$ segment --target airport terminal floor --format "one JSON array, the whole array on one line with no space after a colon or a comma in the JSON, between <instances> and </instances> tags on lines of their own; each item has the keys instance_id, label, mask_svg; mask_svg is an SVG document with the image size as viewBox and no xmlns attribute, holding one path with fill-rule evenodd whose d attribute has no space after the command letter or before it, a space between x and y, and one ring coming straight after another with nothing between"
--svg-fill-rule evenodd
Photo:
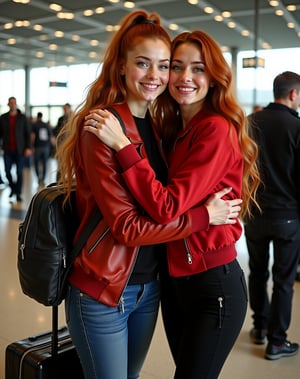
<instances>
[{"instance_id":1,"label":"airport terminal floor","mask_svg":"<svg viewBox=\"0 0 300 379\"><path fill-rule=\"evenodd\" d=\"M38 188L38 184L32 168L26 168L24 172L23 201L19 202L9 199L10 190L7 185L0 189L0 265L1 269L0 284L0 379L4 379L5 363L5 348L10 343L28 336L51 330L51 309L37 303L23 294L20 288L16 264L18 227L31 198ZM294 357L284 358L274 361L270 361L263 359L265 345L253 345L249 338L249 331L251 327L251 313L249 309L245 322L239 337L221 372L220 379L300 379L300 353ZM160 317L157 326L149 352L141 374L141 379L173 379L174 366L167 345ZM288 337L291 341L300 343L300 282L296 282L294 296L292 320L288 333ZM247 251L243 235L237 244L239 260L246 274L248 274ZM50 160L46 184L55 181L55 160ZM63 305L59 308L59 325L65 325ZM3 161L1 156L0 161L1 175L4 179Z\"/></svg>"}]
</instances>

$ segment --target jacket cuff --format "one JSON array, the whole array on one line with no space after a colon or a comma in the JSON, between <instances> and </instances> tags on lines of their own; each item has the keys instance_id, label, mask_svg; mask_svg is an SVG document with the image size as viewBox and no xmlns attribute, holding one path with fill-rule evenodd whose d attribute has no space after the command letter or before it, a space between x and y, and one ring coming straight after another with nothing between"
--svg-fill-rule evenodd
<instances>
[{"instance_id":1,"label":"jacket cuff","mask_svg":"<svg viewBox=\"0 0 300 379\"><path fill-rule=\"evenodd\" d=\"M208 230L209 228L209 215L206 206L202 206L190 209L190 213L192 221L192 233L197 232L204 230Z\"/></svg>"},{"instance_id":2,"label":"jacket cuff","mask_svg":"<svg viewBox=\"0 0 300 379\"><path fill-rule=\"evenodd\" d=\"M124 171L128 169L139 161L141 160L141 158L133 144L129 144L122 149L120 150L116 153L116 157Z\"/></svg>"}]
</instances>

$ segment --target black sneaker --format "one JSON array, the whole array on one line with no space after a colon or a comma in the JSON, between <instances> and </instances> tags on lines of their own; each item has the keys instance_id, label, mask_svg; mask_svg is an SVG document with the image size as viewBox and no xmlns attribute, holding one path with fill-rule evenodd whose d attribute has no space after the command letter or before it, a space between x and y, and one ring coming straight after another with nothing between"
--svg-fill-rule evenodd
<instances>
[{"instance_id":1,"label":"black sneaker","mask_svg":"<svg viewBox=\"0 0 300 379\"><path fill-rule=\"evenodd\" d=\"M250 331L250 337L253 343L256 344L261 345L265 343L266 341L266 337L267 331L266 329L262 329L252 328Z\"/></svg>"},{"instance_id":2,"label":"black sneaker","mask_svg":"<svg viewBox=\"0 0 300 379\"><path fill-rule=\"evenodd\" d=\"M292 343L288 341L287 341L282 344L278 346L268 343L265 354L265 358L269 360L274 360L279 359L283 357L288 357L296 355L299 349L299 347L298 343Z\"/></svg>"}]
</instances>

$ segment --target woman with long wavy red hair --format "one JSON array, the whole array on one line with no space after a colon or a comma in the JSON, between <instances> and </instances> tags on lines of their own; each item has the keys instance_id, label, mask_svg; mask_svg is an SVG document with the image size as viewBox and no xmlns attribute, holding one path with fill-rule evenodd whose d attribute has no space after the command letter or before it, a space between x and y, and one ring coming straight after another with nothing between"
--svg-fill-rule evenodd
<instances>
[{"instance_id":1,"label":"woman with long wavy red hair","mask_svg":"<svg viewBox=\"0 0 300 379\"><path fill-rule=\"evenodd\" d=\"M167 167L160 153L148 108L165 89L169 78L170 50L171 42L167 32L162 28L158 15L136 10L123 19L107 50L100 75L91 86L85 101L62 131L61 140L57 154L60 179L66 191L66 202L69 198L74 179L76 183L76 198L80 224L75 241L95 208L99 208L103 217L89 238L76 260L69 278L69 290L66 297L66 316L71 336L79 355L86 379L134 379L138 377L151 341L157 317L160 297L160 284L158 280L159 261L165 254L164 242L186 237L196 230L207 228L210 223L234 223L239 209L239 200L231 202L219 199L228 189L214 196L206 205L187 212L166 225L155 222L143 211L127 189L121 174L122 170L112 151L91 134L84 131L84 119L93 109L111 107L117 111L125 126L127 135L142 155L148 157L159 180L166 181Z\"/></svg>"},{"instance_id":2,"label":"woman with long wavy red hair","mask_svg":"<svg viewBox=\"0 0 300 379\"><path fill-rule=\"evenodd\" d=\"M233 187L230 196L243 199L241 217L249 216L252 204L256 205L255 194L260 181L256 164L257 146L247 133L245 115L234 96L232 85L232 73L217 43L204 31L183 32L173 40L168 92L162 95L154 107L155 121L168 156L168 183L164 185L155 179L155 175L147 160L142 158L117 125L117 120L106 111L99 110L86 121L86 128L118 152L116 156L123 168L123 177L131 192L150 216L158 222L165 223L175 219L182 212L204 203L210 194L224 187ZM216 379L239 334L245 318L247 306L247 289L243 272L237 260L236 241L241 237L242 227L239 222L231 225L211 226L206 230L195 232L191 236L167 244L169 272L173 278L178 308L177 317L181 317L180 328L177 321L177 343L171 336L169 340L176 365L175 379ZM89 128L93 118L97 121L97 128Z\"/></svg>"}]
</instances>

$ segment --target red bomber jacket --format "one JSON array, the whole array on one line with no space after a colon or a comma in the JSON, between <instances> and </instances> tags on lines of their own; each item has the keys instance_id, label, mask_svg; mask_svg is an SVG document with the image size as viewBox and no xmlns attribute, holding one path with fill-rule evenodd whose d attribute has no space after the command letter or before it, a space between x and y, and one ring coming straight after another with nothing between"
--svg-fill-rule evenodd
<instances>
[{"instance_id":1,"label":"red bomber jacket","mask_svg":"<svg viewBox=\"0 0 300 379\"><path fill-rule=\"evenodd\" d=\"M199 230L208 228L208 213L204 206L198 208L196 212L187 212L179 217L175 217L170 223L162 225L141 214L141 208L126 188L121 167L116 158L115 153L91 133L86 132L82 129L76 154L76 196L78 211L81 222L74 241L75 242L84 226L88 221L95 207L100 208L103 218L87 240L86 244L76 260L69 278L69 282L93 298L111 306L116 306L128 281L134 265L140 245L166 242L186 237L195 229ZM127 135L141 155L145 157L143 142L139 135L133 118L126 103L114 106L124 122Z\"/></svg>"},{"instance_id":2,"label":"red bomber jacket","mask_svg":"<svg viewBox=\"0 0 300 379\"><path fill-rule=\"evenodd\" d=\"M168 185L164 187L161 183L155 180L155 176L147 160L140 157L134 148L130 145L119 151L117 157L123 168L123 177L133 195L153 219L160 223L166 223L176 218L180 214L204 202L209 195L225 187L233 187L229 198L241 198L243 161L235 128L224 118L207 110L203 110L196 114L176 139L174 147L168 159L169 165ZM178 241L168 243L168 258L170 274L175 277L192 275L232 261L236 256L235 242L240 238L242 230L241 224L237 222L236 224L230 225L211 226L206 230L199 231Z\"/></svg>"}]
</instances>

